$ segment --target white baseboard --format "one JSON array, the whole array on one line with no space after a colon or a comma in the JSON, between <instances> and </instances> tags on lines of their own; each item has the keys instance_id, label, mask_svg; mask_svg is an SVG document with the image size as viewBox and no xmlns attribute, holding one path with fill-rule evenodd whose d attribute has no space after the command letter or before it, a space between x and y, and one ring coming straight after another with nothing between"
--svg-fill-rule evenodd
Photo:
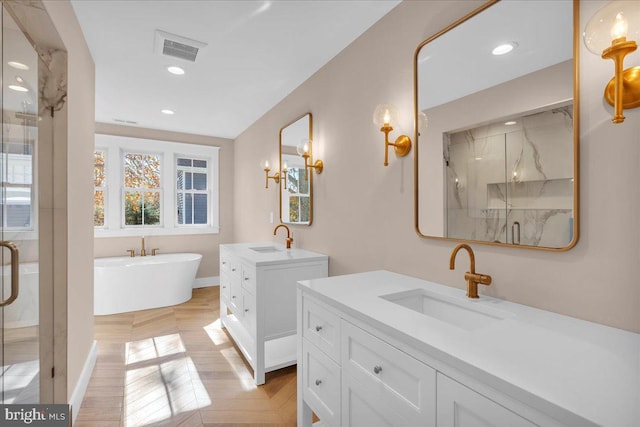
<instances>
[{"instance_id":1,"label":"white baseboard","mask_svg":"<svg viewBox=\"0 0 640 427\"><path fill-rule=\"evenodd\" d=\"M206 287L219 286L219 276L212 276L208 277L196 278L193 285L193 288L202 288Z\"/></svg>"},{"instance_id":2,"label":"white baseboard","mask_svg":"<svg viewBox=\"0 0 640 427\"><path fill-rule=\"evenodd\" d=\"M73 414L77 415L79 411L87 388L94 368L96 363L97 353L97 341L94 340L82 370L79 378L69 402ZM75 423L76 418L74 415L73 419L73 423Z\"/></svg>"}]
</instances>

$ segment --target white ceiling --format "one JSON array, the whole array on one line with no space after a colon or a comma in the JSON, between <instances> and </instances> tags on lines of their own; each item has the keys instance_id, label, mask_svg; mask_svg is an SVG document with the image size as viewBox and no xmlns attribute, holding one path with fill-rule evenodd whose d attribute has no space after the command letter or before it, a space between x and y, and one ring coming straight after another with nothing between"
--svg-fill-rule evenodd
<instances>
[{"instance_id":1,"label":"white ceiling","mask_svg":"<svg viewBox=\"0 0 640 427\"><path fill-rule=\"evenodd\" d=\"M114 119L135 122L141 127L231 138L236 137L400 2L396 0L389 1L321 0L310 1L290 0L273 1L155 0L71 0L96 65L96 122L117 123ZM154 34L157 29L206 43L194 63L154 54ZM187 70L184 76L174 76L165 69L171 65L177 65ZM161 109L175 109L173 117L162 114Z\"/></svg>"}]
</instances>

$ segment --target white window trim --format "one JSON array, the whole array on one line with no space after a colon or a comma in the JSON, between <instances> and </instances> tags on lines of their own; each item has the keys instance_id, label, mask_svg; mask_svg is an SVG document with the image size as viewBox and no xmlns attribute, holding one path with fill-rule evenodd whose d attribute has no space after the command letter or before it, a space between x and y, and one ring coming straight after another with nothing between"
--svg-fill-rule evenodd
<instances>
[{"instance_id":1,"label":"white window trim","mask_svg":"<svg viewBox=\"0 0 640 427\"><path fill-rule=\"evenodd\" d=\"M95 238L109 237L172 235L215 234L219 233L219 147L126 137L95 134L95 150L105 150L106 178L106 188L110 189L105 196L105 227L94 227ZM161 226L124 226L123 213L123 178L124 174L122 156L124 152L155 154L161 154L161 205ZM209 211L209 225L177 225L175 176L176 176L175 164L170 163L178 156L208 159L208 177L210 190Z\"/></svg>"}]
</instances>

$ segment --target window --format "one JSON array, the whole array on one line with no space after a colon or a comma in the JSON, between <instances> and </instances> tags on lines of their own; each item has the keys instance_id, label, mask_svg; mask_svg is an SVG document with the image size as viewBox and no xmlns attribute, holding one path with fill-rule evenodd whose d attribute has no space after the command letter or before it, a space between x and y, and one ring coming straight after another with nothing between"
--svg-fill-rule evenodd
<instances>
[{"instance_id":1,"label":"window","mask_svg":"<svg viewBox=\"0 0 640 427\"><path fill-rule=\"evenodd\" d=\"M102 135L96 135L95 163L94 168L95 203L94 220L96 237L141 235L153 228L153 235L218 233L218 147Z\"/></svg>"},{"instance_id":2,"label":"window","mask_svg":"<svg viewBox=\"0 0 640 427\"><path fill-rule=\"evenodd\" d=\"M192 159L179 157L176 159L177 211L177 224L181 225L194 224L207 224L208 218L208 200L209 198L207 184L207 160L203 159Z\"/></svg>"},{"instance_id":3,"label":"window","mask_svg":"<svg viewBox=\"0 0 640 427\"><path fill-rule=\"evenodd\" d=\"M124 153L123 161L124 176L123 180L124 206L124 226L130 226L159 225L161 210L161 164L159 155L139 153Z\"/></svg>"},{"instance_id":4,"label":"window","mask_svg":"<svg viewBox=\"0 0 640 427\"><path fill-rule=\"evenodd\" d=\"M33 140L29 138L29 142L10 142L3 144L2 161L2 186L5 193L2 202L2 226L6 229L29 230L34 228L32 220L34 199L33 184Z\"/></svg>"},{"instance_id":5,"label":"window","mask_svg":"<svg viewBox=\"0 0 640 427\"><path fill-rule=\"evenodd\" d=\"M287 173L287 191L289 194L289 222L305 222L309 221L310 203L309 192L308 171L306 175L304 168L290 168Z\"/></svg>"},{"instance_id":6,"label":"window","mask_svg":"<svg viewBox=\"0 0 640 427\"><path fill-rule=\"evenodd\" d=\"M96 150L94 153L94 226L99 227L105 227L105 198L106 188L105 150Z\"/></svg>"}]
</instances>

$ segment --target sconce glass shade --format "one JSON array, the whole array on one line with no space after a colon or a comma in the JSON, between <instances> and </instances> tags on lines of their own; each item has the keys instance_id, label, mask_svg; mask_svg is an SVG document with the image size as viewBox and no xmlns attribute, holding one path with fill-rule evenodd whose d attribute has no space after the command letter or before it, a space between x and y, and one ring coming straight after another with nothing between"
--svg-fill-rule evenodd
<instances>
[{"instance_id":1,"label":"sconce glass shade","mask_svg":"<svg viewBox=\"0 0 640 427\"><path fill-rule=\"evenodd\" d=\"M629 41L633 41L640 42L640 2L636 0L631 1L614 1L608 4L595 13L588 23L583 34L583 38L586 46L593 54L601 55L603 50L611 46L613 40L624 36Z\"/></svg>"},{"instance_id":2,"label":"sconce glass shade","mask_svg":"<svg viewBox=\"0 0 640 427\"><path fill-rule=\"evenodd\" d=\"M419 111L418 114L418 121L417 125L418 133L420 134L426 131L426 130L428 126L428 120L427 115L423 111Z\"/></svg>"},{"instance_id":3,"label":"sconce glass shade","mask_svg":"<svg viewBox=\"0 0 640 427\"><path fill-rule=\"evenodd\" d=\"M373 114L373 122L376 126L380 128L386 125L388 126L392 126L398 123L398 111L396 107L392 104L379 104L375 110Z\"/></svg>"},{"instance_id":4,"label":"sconce glass shade","mask_svg":"<svg viewBox=\"0 0 640 427\"><path fill-rule=\"evenodd\" d=\"M309 154L309 152L311 145L311 140L309 139L302 139L298 145L297 144L296 148L298 155L303 156L306 154Z\"/></svg>"}]
</instances>

